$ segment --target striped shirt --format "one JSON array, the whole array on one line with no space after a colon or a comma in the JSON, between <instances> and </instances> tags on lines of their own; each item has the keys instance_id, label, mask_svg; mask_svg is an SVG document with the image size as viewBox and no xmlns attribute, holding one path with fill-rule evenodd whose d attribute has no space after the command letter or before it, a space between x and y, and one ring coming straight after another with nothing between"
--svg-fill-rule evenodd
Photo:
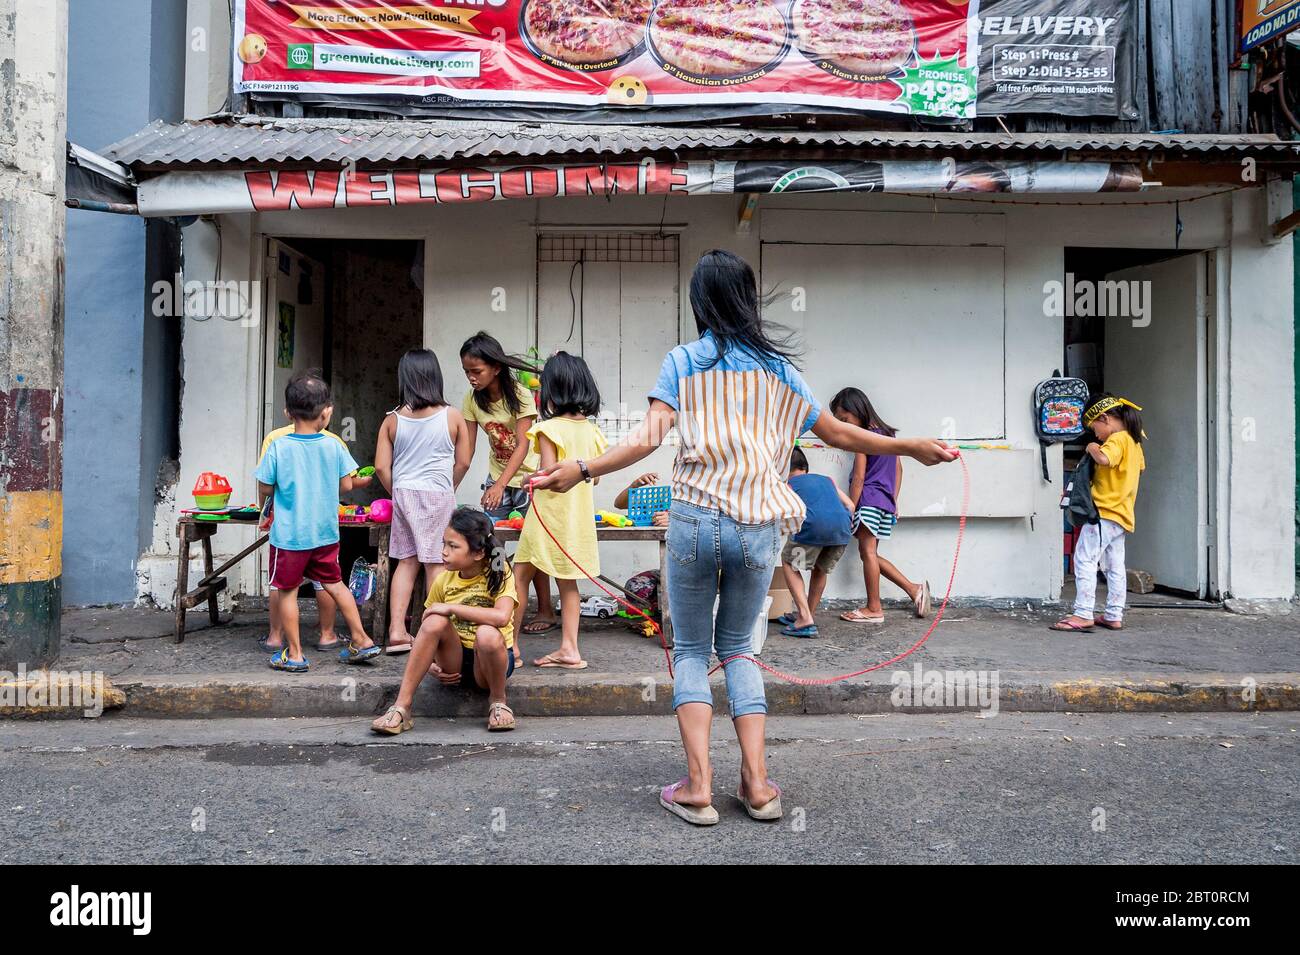
<instances>
[{"instance_id":1,"label":"striped shirt","mask_svg":"<svg viewBox=\"0 0 1300 955\"><path fill-rule=\"evenodd\" d=\"M717 343L711 332L706 331L697 341L674 348L665 359L649 399L659 399L676 410L681 443L673 469L673 499L719 511L741 524L779 523L783 533L794 533L805 518L805 505L786 480L795 438L811 428L822 409L797 370L783 359L760 359L735 347L719 360Z\"/></svg>"}]
</instances>

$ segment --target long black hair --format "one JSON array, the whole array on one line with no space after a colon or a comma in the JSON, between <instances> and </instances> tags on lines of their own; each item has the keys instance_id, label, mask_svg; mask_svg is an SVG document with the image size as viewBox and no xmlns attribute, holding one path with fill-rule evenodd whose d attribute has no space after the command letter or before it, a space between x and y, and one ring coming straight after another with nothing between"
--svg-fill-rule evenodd
<instances>
[{"instance_id":1,"label":"long black hair","mask_svg":"<svg viewBox=\"0 0 1300 955\"><path fill-rule=\"evenodd\" d=\"M1125 404L1121 404L1111 408L1104 413L1117 417L1136 444L1141 444L1145 435L1140 411L1136 408ZM1104 400L1117 397L1107 391L1088 398L1086 414L1097 404Z\"/></svg>"},{"instance_id":2,"label":"long black hair","mask_svg":"<svg viewBox=\"0 0 1300 955\"><path fill-rule=\"evenodd\" d=\"M541 374L539 412L542 419L576 413L586 417L594 417L600 412L601 398L596 381L584 359L564 351L558 351L546 361Z\"/></svg>"},{"instance_id":3,"label":"long black hair","mask_svg":"<svg viewBox=\"0 0 1300 955\"><path fill-rule=\"evenodd\" d=\"M480 331L464 342L459 353L461 358L473 357L497 369L503 399L512 416L517 417L523 407L520 391L521 387L508 370L533 371L532 367L521 359L506 353L498 340L486 331ZM485 412L489 412L492 402L485 390L475 390L474 395L475 403Z\"/></svg>"},{"instance_id":4,"label":"long black hair","mask_svg":"<svg viewBox=\"0 0 1300 955\"><path fill-rule=\"evenodd\" d=\"M498 595L504 583L506 572L506 562L505 551L495 534L491 518L483 511L468 507L458 507L452 514L448 526L464 537L471 552L481 550L487 562L486 576L491 595Z\"/></svg>"},{"instance_id":5,"label":"long black hair","mask_svg":"<svg viewBox=\"0 0 1300 955\"><path fill-rule=\"evenodd\" d=\"M799 353L790 334L773 336L770 332L779 327L769 323L765 328L760 312L760 302L755 275L748 263L731 252L715 249L703 253L694 269L690 282L690 300L699 334L710 331L717 341L719 354L713 365L732 349L739 348L765 364L795 363Z\"/></svg>"},{"instance_id":6,"label":"long black hair","mask_svg":"<svg viewBox=\"0 0 1300 955\"><path fill-rule=\"evenodd\" d=\"M397 373L400 405L407 406L413 411L431 407L435 408L446 404L443 393L443 378L439 362L434 352L427 349L411 349L406 352L399 361Z\"/></svg>"},{"instance_id":7,"label":"long black hair","mask_svg":"<svg viewBox=\"0 0 1300 955\"><path fill-rule=\"evenodd\" d=\"M831 413L844 412L854 415L866 429L874 429L892 437L896 435L897 430L887 423L880 417L863 391L855 387L847 387L838 392L831 400L830 407Z\"/></svg>"}]
</instances>

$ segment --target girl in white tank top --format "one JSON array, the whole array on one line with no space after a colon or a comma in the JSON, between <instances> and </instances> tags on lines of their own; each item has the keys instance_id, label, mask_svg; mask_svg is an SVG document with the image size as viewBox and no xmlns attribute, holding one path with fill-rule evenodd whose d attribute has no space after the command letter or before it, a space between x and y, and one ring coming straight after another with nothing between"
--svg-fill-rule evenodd
<instances>
[{"instance_id":1,"label":"girl in white tank top","mask_svg":"<svg viewBox=\"0 0 1300 955\"><path fill-rule=\"evenodd\" d=\"M455 491L470 464L469 430L461 414L443 401L441 368L432 350L409 350L398 363L398 383L401 404L387 415L381 427L374 460L377 474L394 501L388 554L399 562L392 576L389 599L390 615L386 653L405 653L411 649L413 639L407 626L407 615L418 570L424 566L426 588L442 569L443 535L456 506Z\"/></svg>"}]
</instances>

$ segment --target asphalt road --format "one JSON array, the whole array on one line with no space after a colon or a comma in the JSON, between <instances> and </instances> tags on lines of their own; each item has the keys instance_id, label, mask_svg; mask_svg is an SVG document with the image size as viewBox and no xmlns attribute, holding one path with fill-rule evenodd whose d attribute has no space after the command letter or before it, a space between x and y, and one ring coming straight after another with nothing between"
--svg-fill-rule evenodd
<instances>
[{"instance_id":1,"label":"asphalt road","mask_svg":"<svg viewBox=\"0 0 1300 955\"><path fill-rule=\"evenodd\" d=\"M513 735L489 737L476 722L424 720L398 740L377 742L359 721L311 720L150 721L123 719L4 724L0 744L1 863L22 862L526 862L1196 863L1295 863L1300 856L1300 713L1275 714L1121 715L1033 714L787 718L772 721L771 771L785 791L786 817L773 825L751 821L729 795L738 774L738 751L726 722L715 723L715 802L723 821L713 829L693 829L657 807L656 790L684 773L674 722L664 719L527 720Z\"/></svg>"}]
</instances>

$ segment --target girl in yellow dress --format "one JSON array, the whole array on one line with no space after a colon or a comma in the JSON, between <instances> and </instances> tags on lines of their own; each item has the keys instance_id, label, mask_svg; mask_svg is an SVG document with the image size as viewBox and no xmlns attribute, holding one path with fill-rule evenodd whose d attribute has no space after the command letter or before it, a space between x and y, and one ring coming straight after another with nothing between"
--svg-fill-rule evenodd
<instances>
[{"instance_id":1,"label":"girl in yellow dress","mask_svg":"<svg viewBox=\"0 0 1300 955\"><path fill-rule=\"evenodd\" d=\"M577 650L581 600L576 581L600 573L592 488L594 481L588 479L566 494L538 490L524 523L515 556L514 571L519 598L514 629L518 632L531 580L538 573L545 573L556 581L561 601L562 643L558 650L532 661L535 667L580 670L589 666ZM540 455L542 467L549 467L563 460L575 460L583 470L586 461L607 451L607 440L590 418L598 414L601 402L598 387L585 360L560 350L547 360L541 374L539 409L541 418L527 433L533 450ZM551 534L564 546L562 551Z\"/></svg>"}]
</instances>

